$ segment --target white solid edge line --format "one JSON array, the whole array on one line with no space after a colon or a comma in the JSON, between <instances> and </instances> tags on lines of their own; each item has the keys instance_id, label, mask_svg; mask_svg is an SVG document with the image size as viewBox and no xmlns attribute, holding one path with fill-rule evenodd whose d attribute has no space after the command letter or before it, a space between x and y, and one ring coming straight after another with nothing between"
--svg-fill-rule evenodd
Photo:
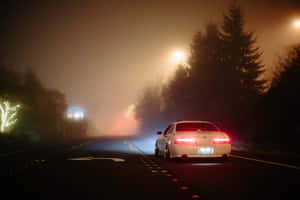
<instances>
[{"instance_id":1,"label":"white solid edge line","mask_svg":"<svg viewBox=\"0 0 300 200\"><path fill-rule=\"evenodd\" d=\"M251 158L242 156L234 155L230 154L230 157L238 158L243 159L254 161L268 164L272 165L276 165L277 166L291 168L295 169L300 170L300 166L296 166L282 163L275 162L263 160Z\"/></svg>"},{"instance_id":2,"label":"white solid edge line","mask_svg":"<svg viewBox=\"0 0 300 200\"><path fill-rule=\"evenodd\" d=\"M127 140L127 144L128 144L130 149L134 151L136 151L142 155L143 157L145 155L143 151L141 150L135 145L128 141Z\"/></svg>"}]
</instances>

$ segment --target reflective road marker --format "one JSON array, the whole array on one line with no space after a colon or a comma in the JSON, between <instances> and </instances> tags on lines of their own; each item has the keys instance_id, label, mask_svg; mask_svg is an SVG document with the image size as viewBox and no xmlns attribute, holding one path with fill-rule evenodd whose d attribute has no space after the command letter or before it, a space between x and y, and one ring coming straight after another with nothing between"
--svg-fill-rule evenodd
<instances>
[{"instance_id":1,"label":"reflective road marker","mask_svg":"<svg viewBox=\"0 0 300 200\"><path fill-rule=\"evenodd\" d=\"M195 194L191 196L193 197L191 198L195 199L200 198L200 196L196 194Z\"/></svg>"},{"instance_id":2,"label":"reflective road marker","mask_svg":"<svg viewBox=\"0 0 300 200\"><path fill-rule=\"evenodd\" d=\"M186 186L183 186L182 185L181 190L187 190L190 189Z\"/></svg>"}]
</instances>

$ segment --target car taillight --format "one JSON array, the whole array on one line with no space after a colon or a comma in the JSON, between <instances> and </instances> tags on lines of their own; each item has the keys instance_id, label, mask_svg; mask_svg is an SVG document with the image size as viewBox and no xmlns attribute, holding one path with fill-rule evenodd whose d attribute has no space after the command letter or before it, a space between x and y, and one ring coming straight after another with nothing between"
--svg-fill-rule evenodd
<instances>
[{"instance_id":1,"label":"car taillight","mask_svg":"<svg viewBox=\"0 0 300 200\"><path fill-rule=\"evenodd\" d=\"M231 141L229 137L223 136L218 136L213 138L213 143L216 144L230 144Z\"/></svg>"},{"instance_id":2,"label":"car taillight","mask_svg":"<svg viewBox=\"0 0 300 200\"><path fill-rule=\"evenodd\" d=\"M176 138L174 143L177 144L195 144L196 143L196 139L192 137L184 137L180 138Z\"/></svg>"}]
</instances>

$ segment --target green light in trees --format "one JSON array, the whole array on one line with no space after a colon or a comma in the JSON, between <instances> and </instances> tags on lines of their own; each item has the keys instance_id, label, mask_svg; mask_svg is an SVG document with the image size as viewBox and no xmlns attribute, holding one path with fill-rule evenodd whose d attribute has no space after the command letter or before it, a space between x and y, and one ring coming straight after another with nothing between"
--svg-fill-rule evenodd
<instances>
[{"instance_id":1,"label":"green light in trees","mask_svg":"<svg viewBox=\"0 0 300 200\"><path fill-rule=\"evenodd\" d=\"M14 124L16 123L17 119L17 112L20 107L20 105L11 106L9 102L7 101L3 101L5 102L0 102L0 106L1 116L0 114L1 119L1 123L0 132L3 133Z\"/></svg>"}]
</instances>

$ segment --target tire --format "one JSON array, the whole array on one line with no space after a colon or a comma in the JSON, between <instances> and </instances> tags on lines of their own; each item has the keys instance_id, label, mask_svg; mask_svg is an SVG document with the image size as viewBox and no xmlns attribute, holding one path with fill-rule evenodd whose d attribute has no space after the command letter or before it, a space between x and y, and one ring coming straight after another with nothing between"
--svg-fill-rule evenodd
<instances>
[{"instance_id":1,"label":"tire","mask_svg":"<svg viewBox=\"0 0 300 200\"><path fill-rule=\"evenodd\" d=\"M155 153L153 154L157 157L159 157L159 151L156 147L155 149Z\"/></svg>"},{"instance_id":2,"label":"tire","mask_svg":"<svg viewBox=\"0 0 300 200\"><path fill-rule=\"evenodd\" d=\"M164 159L167 160L171 160L170 153L168 146L167 145L164 153Z\"/></svg>"},{"instance_id":3,"label":"tire","mask_svg":"<svg viewBox=\"0 0 300 200\"><path fill-rule=\"evenodd\" d=\"M222 163L223 162L225 162L229 161L229 157L227 155L223 155L221 158Z\"/></svg>"}]
</instances>

